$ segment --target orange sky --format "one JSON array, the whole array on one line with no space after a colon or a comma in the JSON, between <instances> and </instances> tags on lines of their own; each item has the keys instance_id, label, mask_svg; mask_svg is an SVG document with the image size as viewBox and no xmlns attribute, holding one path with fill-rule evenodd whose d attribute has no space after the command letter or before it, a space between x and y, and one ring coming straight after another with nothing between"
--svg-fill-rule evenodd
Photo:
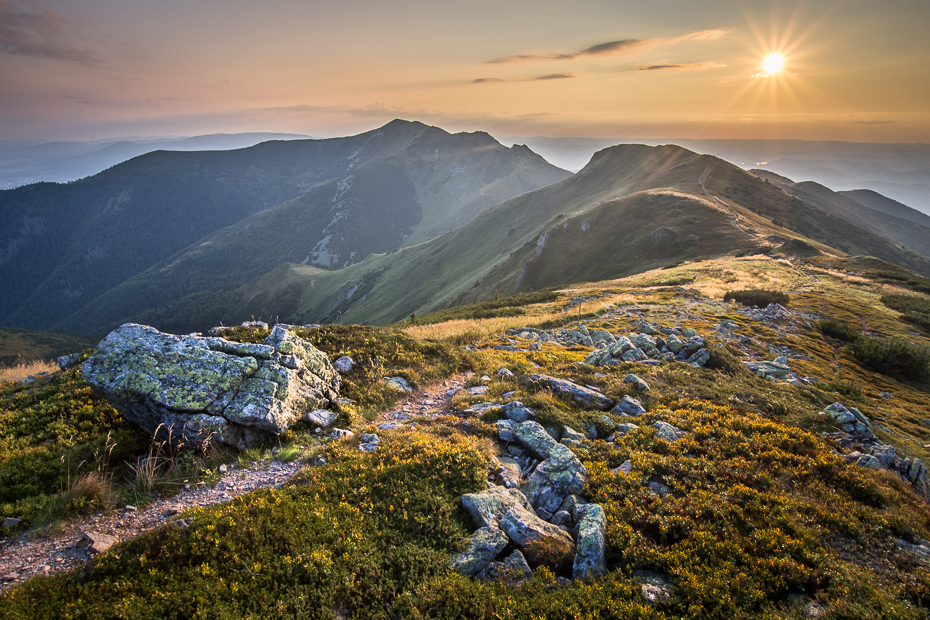
<instances>
[{"instance_id":1,"label":"orange sky","mask_svg":"<svg viewBox=\"0 0 930 620\"><path fill-rule=\"evenodd\" d=\"M177 135L254 131L291 132L319 136L345 135L373 128L396 117L427 122L451 130L484 130L496 135L650 138L789 138L892 142L930 142L930 8L928 0L850 0L797 2L658 0L652 2L523 0L458 2L406 0L376 1L239 0L0 0L0 139L99 139L120 136ZM761 61L770 52L785 53L787 67L777 75L762 75Z\"/></svg>"}]
</instances>

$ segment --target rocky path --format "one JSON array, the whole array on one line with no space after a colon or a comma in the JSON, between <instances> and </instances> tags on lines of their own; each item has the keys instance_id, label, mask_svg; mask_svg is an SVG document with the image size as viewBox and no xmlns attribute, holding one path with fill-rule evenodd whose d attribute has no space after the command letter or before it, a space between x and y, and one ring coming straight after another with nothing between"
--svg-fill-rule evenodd
<instances>
[{"instance_id":1,"label":"rocky path","mask_svg":"<svg viewBox=\"0 0 930 620\"><path fill-rule=\"evenodd\" d=\"M110 514L97 514L69 522L64 527L63 531L45 536L35 532L0 539L0 593L35 575L56 573L78 567L119 540L124 540L178 519L180 513L191 508L207 506L225 501L260 488L279 487L302 468L300 462L284 463L273 461L265 464L254 463L249 469L239 469L231 465L218 483L211 487L204 484L192 485L171 497L157 500L142 508L127 506Z\"/></svg>"},{"instance_id":2,"label":"rocky path","mask_svg":"<svg viewBox=\"0 0 930 620\"><path fill-rule=\"evenodd\" d=\"M142 508L127 506L110 514L97 514L68 522L62 531L47 536L31 531L19 536L0 538L0 593L35 575L56 573L78 567L116 542L130 538L175 520L186 510L223 502L260 488L279 487L299 471L302 466L300 462L286 463L274 461L240 470L231 464L219 483L212 487L202 484L194 485L169 498L159 499ZM394 407L378 415L376 424L403 422L415 416L440 416L447 410L455 391L464 387L470 375L458 375L445 380L432 383L408 395Z\"/></svg>"}]
</instances>

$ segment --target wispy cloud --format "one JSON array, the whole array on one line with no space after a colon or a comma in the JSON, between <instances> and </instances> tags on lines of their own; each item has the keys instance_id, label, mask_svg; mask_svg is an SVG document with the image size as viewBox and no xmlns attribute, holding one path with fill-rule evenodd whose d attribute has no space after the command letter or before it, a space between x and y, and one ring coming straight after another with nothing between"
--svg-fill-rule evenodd
<instances>
[{"instance_id":1,"label":"wispy cloud","mask_svg":"<svg viewBox=\"0 0 930 620\"><path fill-rule=\"evenodd\" d=\"M847 123L852 124L877 125L893 124L896 121L886 120L860 120L856 121L850 121Z\"/></svg>"},{"instance_id":2,"label":"wispy cloud","mask_svg":"<svg viewBox=\"0 0 930 620\"><path fill-rule=\"evenodd\" d=\"M72 23L57 12L50 10L43 10L32 0L0 0L0 51L8 54L52 59L73 62L86 65L100 64L100 59L91 51L71 42L74 36Z\"/></svg>"},{"instance_id":3,"label":"wispy cloud","mask_svg":"<svg viewBox=\"0 0 930 620\"><path fill-rule=\"evenodd\" d=\"M508 79L491 77L492 78L479 78L472 81L472 83L514 82L542 81L549 80L569 79L577 77L574 73L555 73L522 78L512 78Z\"/></svg>"},{"instance_id":4,"label":"wispy cloud","mask_svg":"<svg viewBox=\"0 0 930 620\"><path fill-rule=\"evenodd\" d=\"M589 56L611 56L631 53L647 47L674 44L687 41L711 40L721 38L727 31L720 29L708 29L684 34L677 37L667 38L637 39L633 38L597 43L577 52L567 53L563 52L550 54L526 53L500 57L487 61L488 64L500 64L530 61L556 61L569 60Z\"/></svg>"},{"instance_id":5,"label":"wispy cloud","mask_svg":"<svg viewBox=\"0 0 930 620\"><path fill-rule=\"evenodd\" d=\"M701 62L697 63L669 63L650 65L637 66L636 71L654 71L677 70L698 70L712 68L719 68L726 67L729 65L715 62Z\"/></svg>"}]
</instances>

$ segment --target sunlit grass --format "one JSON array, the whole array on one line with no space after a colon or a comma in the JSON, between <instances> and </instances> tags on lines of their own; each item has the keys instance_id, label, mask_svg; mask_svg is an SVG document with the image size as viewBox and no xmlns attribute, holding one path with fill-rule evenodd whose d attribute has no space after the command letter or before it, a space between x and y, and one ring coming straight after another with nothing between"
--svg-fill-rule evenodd
<instances>
[{"instance_id":1,"label":"sunlit grass","mask_svg":"<svg viewBox=\"0 0 930 620\"><path fill-rule=\"evenodd\" d=\"M0 367L0 383L11 380L37 374L41 372L51 373L59 370L58 364L50 361L35 360L31 362L20 364L10 367Z\"/></svg>"}]
</instances>

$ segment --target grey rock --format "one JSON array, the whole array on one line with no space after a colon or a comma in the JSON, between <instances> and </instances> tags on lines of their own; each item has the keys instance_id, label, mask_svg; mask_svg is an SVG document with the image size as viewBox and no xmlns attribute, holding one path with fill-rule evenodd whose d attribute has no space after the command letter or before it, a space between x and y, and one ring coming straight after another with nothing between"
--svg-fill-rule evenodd
<instances>
[{"instance_id":1,"label":"grey rock","mask_svg":"<svg viewBox=\"0 0 930 620\"><path fill-rule=\"evenodd\" d=\"M647 382L646 382L635 374L629 374L624 377L623 382L631 384L636 391L649 391L650 388Z\"/></svg>"},{"instance_id":2,"label":"grey rock","mask_svg":"<svg viewBox=\"0 0 930 620\"><path fill-rule=\"evenodd\" d=\"M119 541L117 537L107 534L95 531L88 531L83 533L82 546L86 546L93 554L103 553Z\"/></svg>"},{"instance_id":3,"label":"grey rock","mask_svg":"<svg viewBox=\"0 0 930 620\"><path fill-rule=\"evenodd\" d=\"M608 410L614 405L612 400L593 390L584 387L567 380L540 374L535 374L528 377L529 381L538 383L547 387L557 394L568 397L577 403L582 405L596 408L602 410Z\"/></svg>"},{"instance_id":4,"label":"grey rock","mask_svg":"<svg viewBox=\"0 0 930 620\"><path fill-rule=\"evenodd\" d=\"M790 368L786 365L782 363L763 361L744 361L744 365L750 370L757 375L764 378L768 377L783 378L787 376L790 372Z\"/></svg>"},{"instance_id":5,"label":"grey rock","mask_svg":"<svg viewBox=\"0 0 930 620\"><path fill-rule=\"evenodd\" d=\"M658 481L650 481L647 486L655 493L661 498L663 498L670 494L670 489L664 484Z\"/></svg>"},{"instance_id":6,"label":"grey rock","mask_svg":"<svg viewBox=\"0 0 930 620\"><path fill-rule=\"evenodd\" d=\"M582 517L577 526L576 554L573 565L573 579L580 579L595 578L604 574L607 570L605 544L606 520L603 508L598 504L586 504L584 508Z\"/></svg>"},{"instance_id":7,"label":"grey rock","mask_svg":"<svg viewBox=\"0 0 930 620\"><path fill-rule=\"evenodd\" d=\"M586 439L582 434L567 426L563 426L563 429L561 443L565 445L581 444Z\"/></svg>"},{"instance_id":8,"label":"grey rock","mask_svg":"<svg viewBox=\"0 0 930 620\"><path fill-rule=\"evenodd\" d=\"M338 371L343 373L351 371L355 364L354 360L348 356L342 356L336 360L333 364L334 368Z\"/></svg>"},{"instance_id":9,"label":"grey rock","mask_svg":"<svg viewBox=\"0 0 930 620\"><path fill-rule=\"evenodd\" d=\"M75 366L79 363L80 358L82 354L80 353L74 353L68 355L62 356L57 358L57 362L61 370L67 370Z\"/></svg>"},{"instance_id":10,"label":"grey rock","mask_svg":"<svg viewBox=\"0 0 930 620\"><path fill-rule=\"evenodd\" d=\"M682 335L683 335L688 338L692 338L698 335L698 334L694 329L688 328L684 328L682 331Z\"/></svg>"},{"instance_id":11,"label":"grey rock","mask_svg":"<svg viewBox=\"0 0 930 620\"><path fill-rule=\"evenodd\" d=\"M629 362L640 362L644 361L648 359L648 357L644 351L639 348L634 348L630 350L623 353L621 357L624 361Z\"/></svg>"},{"instance_id":12,"label":"grey rock","mask_svg":"<svg viewBox=\"0 0 930 620\"><path fill-rule=\"evenodd\" d=\"M468 511L477 527L497 527L503 515L516 505L522 505L527 511L532 509L525 495L517 489L494 485L486 491L479 493L463 495L461 499L464 508Z\"/></svg>"},{"instance_id":13,"label":"grey rock","mask_svg":"<svg viewBox=\"0 0 930 620\"><path fill-rule=\"evenodd\" d=\"M504 415L509 419L515 422L521 423L530 420L534 420L538 417L535 411L530 408L526 407L519 401L513 401L504 405Z\"/></svg>"},{"instance_id":14,"label":"grey rock","mask_svg":"<svg viewBox=\"0 0 930 620\"><path fill-rule=\"evenodd\" d=\"M336 439L350 439L354 437L354 433L352 431L345 429L338 429L334 429L330 434L330 436Z\"/></svg>"},{"instance_id":15,"label":"grey rock","mask_svg":"<svg viewBox=\"0 0 930 620\"><path fill-rule=\"evenodd\" d=\"M513 457L519 457L527 455L527 450L521 446L516 444L512 444L508 445L506 449L508 454Z\"/></svg>"},{"instance_id":16,"label":"grey rock","mask_svg":"<svg viewBox=\"0 0 930 620\"><path fill-rule=\"evenodd\" d=\"M127 418L148 432L173 441L201 444L211 439L243 450L286 430L307 412L325 406L329 400L337 398L341 378L324 354L300 338L287 325L276 325L262 344L237 343L217 337L179 336L163 333L151 327L128 323L116 329L103 339L81 368L88 383L102 391L109 402Z\"/></svg>"},{"instance_id":17,"label":"grey rock","mask_svg":"<svg viewBox=\"0 0 930 620\"><path fill-rule=\"evenodd\" d=\"M565 528L572 528L574 523L571 513L565 510L558 510L550 520L550 523L557 526Z\"/></svg>"},{"instance_id":18,"label":"grey rock","mask_svg":"<svg viewBox=\"0 0 930 620\"><path fill-rule=\"evenodd\" d=\"M517 488L520 484L522 475L520 466L514 459L507 457L501 457L497 463L497 472L499 481L501 485L507 488Z\"/></svg>"},{"instance_id":19,"label":"grey rock","mask_svg":"<svg viewBox=\"0 0 930 620\"><path fill-rule=\"evenodd\" d=\"M687 358L686 363L696 367L703 367L711 357L709 353L706 349L700 348Z\"/></svg>"},{"instance_id":20,"label":"grey rock","mask_svg":"<svg viewBox=\"0 0 930 620\"><path fill-rule=\"evenodd\" d=\"M390 422L392 423L383 423L378 425L377 428L380 430L392 430L398 428L402 425L396 423Z\"/></svg>"},{"instance_id":21,"label":"grey rock","mask_svg":"<svg viewBox=\"0 0 930 620\"><path fill-rule=\"evenodd\" d=\"M501 580L513 582L521 582L531 578L533 573L522 553L518 550L514 550L503 562L491 562L488 567L476 575L479 579L496 580Z\"/></svg>"},{"instance_id":22,"label":"grey rock","mask_svg":"<svg viewBox=\"0 0 930 620\"><path fill-rule=\"evenodd\" d=\"M677 354L679 352L684 349L685 345L676 335L672 334L666 338L666 345L668 349L672 352Z\"/></svg>"},{"instance_id":23,"label":"grey rock","mask_svg":"<svg viewBox=\"0 0 930 620\"><path fill-rule=\"evenodd\" d=\"M616 474L629 475L632 469L632 461L627 460L618 467L614 469L609 470L611 473Z\"/></svg>"},{"instance_id":24,"label":"grey rock","mask_svg":"<svg viewBox=\"0 0 930 620\"><path fill-rule=\"evenodd\" d=\"M482 415L485 413L492 411L499 411L504 409L504 406L499 403L476 403L468 408L473 412L474 415Z\"/></svg>"},{"instance_id":25,"label":"grey rock","mask_svg":"<svg viewBox=\"0 0 930 620\"><path fill-rule=\"evenodd\" d=\"M617 441L619 438L624 436L633 430L641 428L638 425L625 423L616 426L615 432L612 436L608 438L608 441Z\"/></svg>"},{"instance_id":26,"label":"grey rock","mask_svg":"<svg viewBox=\"0 0 930 620\"><path fill-rule=\"evenodd\" d=\"M14 527L22 522L22 520L17 518L8 517L3 519L2 528L8 530Z\"/></svg>"},{"instance_id":27,"label":"grey rock","mask_svg":"<svg viewBox=\"0 0 930 620\"><path fill-rule=\"evenodd\" d=\"M662 439L670 443L672 443L678 440L687 433L670 424L662 421L657 421L652 426L657 429L656 436L657 438Z\"/></svg>"},{"instance_id":28,"label":"grey rock","mask_svg":"<svg viewBox=\"0 0 930 620\"><path fill-rule=\"evenodd\" d=\"M500 522L500 527L506 534L508 538L522 548L526 547L538 541L548 540L557 545L574 551L574 542L569 534L562 529L543 520L533 512L518 504L512 507L503 517Z\"/></svg>"},{"instance_id":29,"label":"grey rock","mask_svg":"<svg viewBox=\"0 0 930 620\"><path fill-rule=\"evenodd\" d=\"M384 382L389 386L400 391L407 392L412 392L413 388L405 378L397 376L399 377L388 377L384 378Z\"/></svg>"},{"instance_id":30,"label":"grey rock","mask_svg":"<svg viewBox=\"0 0 930 620\"><path fill-rule=\"evenodd\" d=\"M338 414L335 412L323 409L316 409L305 414L301 419L304 421L323 427L329 426L337 416Z\"/></svg>"},{"instance_id":31,"label":"grey rock","mask_svg":"<svg viewBox=\"0 0 930 620\"><path fill-rule=\"evenodd\" d=\"M625 395L610 412L610 414L632 416L638 416L646 412L640 401L629 396L630 395Z\"/></svg>"},{"instance_id":32,"label":"grey rock","mask_svg":"<svg viewBox=\"0 0 930 620\"><path fill-rule=\"evenodd\" d=\"M468 395L474 397L478 397L485 396L489 388L488 386L476 386L465 389Z\"/></svg>"},{"instance_id":33,"label":"grey rock","mask_svg":"<svg viewBox=\"0 0 930 620\"><path fill-rule=\"evenodd\" d=\"M506 379L514 378L514 374L510 370L506 368L502 368L496 373L499 378Z\"/></svg>"},{"instance_id":34,"label":"grey rock","mask_svg":"<svg viewBox=\"0 0 930 620\"><path fill-rule=\"evenodd\" d=\"M644 599L648 602L654 605L664 605L675 601L677 597L675 589L667 577L659 573L648 571L635 571L632 577L641 583L641 592Z\"/></svg>"},{"instance_id":35,"label":"grey rock","mask_svg":"<svg viewBox=\"0 0 930 620\"><path fill-rule=\"evenodd\" d=\"M469 539L467 548L462 552L453 556L450 561L451 567L462 575L471 576L487 568L494 559L508 544L508 539L504 532L495 527L483 527L476 531Z\"/></svg>"}]
</instances>

